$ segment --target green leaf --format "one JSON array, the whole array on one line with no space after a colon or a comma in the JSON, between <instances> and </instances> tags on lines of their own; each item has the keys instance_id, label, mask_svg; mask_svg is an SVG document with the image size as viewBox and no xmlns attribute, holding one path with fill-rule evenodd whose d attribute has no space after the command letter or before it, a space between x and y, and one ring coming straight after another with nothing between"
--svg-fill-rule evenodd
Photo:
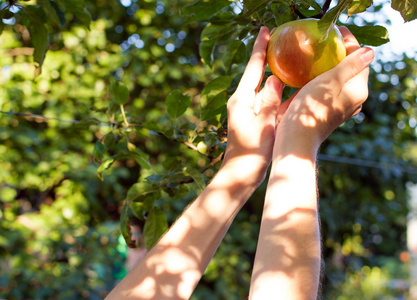
<instances>
[{"instance_id":1,"label":"green leaf","mask_svg":"<svg viewBox=\"0 0 417 300\"><path fill-rule=\"evenodd\" d=\"M139 197L154 193L159 191L153 184L147 181L142 181L132 185L129 189L127 193L126 200L129 204L130 203L134 201L138 201Z\"/></svg>"},{"instance_id":2,"label":"green leaf","mask_svg":"<svg viewBox=\"0 0 417 300\"><path fill-rule=\"evenodd\" d=\"M133 158L137 161L140 166L146 169L150 169L149 155L145 153L138 148L133 144L129 142L128 144L127 142L127 147L129 151L127 154L123 154L122 152L120 157L127 158Z\"/></svg>"},{"instance_id":3,"label":"green leaf","mask_svg":"<svg viewBox=\"0 0 417 300\"><path fill-rule=\"evenodd\" d=\"M199 52L202 62L207 65L211 67L214 59L213 54L215 47L217 44L219 39L228 33L228 27L224 25L215 25L210 23L206 25L201 33L200 38L201 41L199 45Z\"/></svg>"},{"instance_id":4,"label":"green leaf","mask_svg":"<svg viewBox=\"0 0 417 300\"><path fill-rule=\"evenodd\" d=\"M205 40L207 41L202 41L199 45L199 54L203 63L211 67L212 67L214 58L213 57L213 53L216 42L215 40Z\"/></svg>"},{"instance_id":5,"label":"green leaf","mask_svg":"<svg viewBox=\"0 0 417 300\"><path fill-rule=\"evenodd\" d=\"M417 19L417 0L392 0L391 5L391 7L395 10L399 11L405 22L408 22Z\"/></svg>"},{"instance_id":6,"label":"green leaf","mask_svg":"<svg viewBox=\"0 0 417 300\"><path fill-rule=\"evenodd\" d=\"M105 135L104 140L104 145L107 147L105 148L110 148L114 145L116 144L117 138L114 132L109 132L109 133Z\"/></svg>"},{"instance_id":7,"label":"green leaf","mask_svg":"<svg viewBox=\"0 0 417 300\"><path fill-rule=\"evenodd\" d=\"M209 23L204 27L204 28L201 33L200 36L201 41L212 40L218 39L228 33L227 32L228 27L224 25L216 25Z\"/></svg>"},{"instance_id":8,"label":"green leaf","mask_svg":"<svg viewBox=\"0 0 417 300\"><path fill-rule=\"evenodd\" d=\"M155 200L159 198L160 194L160 187L154 184L149 181L142 181L132 185L129 189L126 196L126 201L131 209L134 215L138 218L143 220L146 213L150 211L153 208Z\"/></svg>"},{"instance_id":9,"label":"green leaf","mask_svg":"<svg viewBox=\"0 0 417 300\"><path fill-rule=\"evenodd\" d=\"M373 0L353 0L349 6L348 7L348 14L349 16L360 13L364 12L369 7L372 5Z\"/></svg>"},{"instance_id":10,"label":"green leaf","mask_svg":"<svg viewBox=\"0 0 417 300\"><path fill-rule=\"evenodd\" d=\"M230 5L232 1L226 0L218 0L214 1L206 0L200 0L190 5L186 6L182 9L182 13L188 17L188 22L192 22L200 20L204 20L208 19L213 16L224 8Z\"/></svg>"},{"instance_id":11,"label":"green leaf","mask_svg":"<svg viewBox=\"0 0 417 300\"><path fill-rule=\"evenodd\" d=\"M302 0L299 2L304 3L311 7L315 10L315 13L319 13L321 11L321 7L319 6L315 0Z\"/></svg>"},{"instance_id":12,"label":"green leaf","mask_svg":"<svg viewBox=\"0 0 417 300\"><path fill-rule=\"evenodd\" d=\"M83 0L67 0L64 2L67 10L71 12L86 28L90 27L91 20L91 16L89 12L87 11L85 1Z\"/></svg>"},{"instance_id":13,"label":"green leaf","mask_svg":"<svg viewBox=\"0 0 417 300\"><path fill-rule=\"evenodd\" d=\"M103 158L106 152L106 146L102 143L100 139L95 143L95 144L93 152L93 156L95 161L101 161Z\"/></svg>"},{"instance_id":14,"label":"green leaf","mask_svg":"<svg viewBox=\"0 0 417 300\"><path fill-rule=\"evenodd\" d=\"M133 248L137 247L136 246L136 241L131 239L132 234L131 229L131 227L129 221L129 207L126 202L123 207L121 215L120 220L121 231L124 238L128 247Z\"/></svg>"},{"instance_id":15,"label":"green leaf","mask_svg":"<svg viewBox=\"0 0 417 300\"><path fill-rule=\"evenodd\" d=\"M111 165L117 160L113 157L106 159L99 167L97 171L97 174L101 181L102 180L103 182L103 178L102 175L103 171L108 170L111 166Z\"/></svg>"},{"instance_id":16,"label":"green leaf","mask_svg":"<svg viewBox=\"0 0 417 300\"><path fill-rule=\"evenodd\" d=\"M58 18L59 19L59 23L60 27L63 27L65 25L66 21L64 12L61 9L55 2L50 0L50 3L52 7L53 7Z\"/></svg>"},{"instance_id":17,"label":"green leaf","mask_svg":"<svg viewBox=\"0 0 417 300\"><path fill-rule=\"evenodd\" d=\"M220 108L224 107L227 100L227 90L230 86L232 82L232 78L228 76L222 76L213 80L206 85L203 89L201 93L201 98L200 98L202 110L201 116L202 120L207 120L211 118L213 111L217 112Z\"/></svg>"},{"instance_id":18,"label":"green leaf","mask_svg":"<svg viewBox=\"0 0 417 300\"><path fill-rule=\"evenodd\" d=\"M318 28L321 35L322 36L319 42L321 42L327 39L328 35L333 28L339 18L340 14L349 6L352 1L353 0L340 0L336 6L332 9L327 12L318 23Z\"/></svg>"},{"instance_id":19,"label":"green leaf","mask_svg":"<svg viewBox=\"0 0 417 300\"><path fill-rule=\"evenodd\" d=\"M275 25L278 26L279 26L288 22L294 20L294 15L290 7L287 6L287 7L280 9L273 9L273 11L275 19ZM278 3L276 6L279 7Z\"/></svg>"},{"instance_id":20,"label":"green leaf","mask_svg":"<svg viewBox=\"0 0 417 300\"><path fill-rule=\"evenodd\" d=\"M60 26L61 28L61 21L57 14L57 13L56 9L52 6L53 2L49 0L38 0L37 3L41 6L44 11L47 18L48 22L50 22L55 26L59 28Z\"/></svg>"},{"instance_id":21,"label":"green leaf","mask_svg":"<svg viewBox=\"0 0 417 300\"><path fill-rule=\"evenodd\" d=\"M244 43L239 40L229 42L230 43L226 44L226 48L223 55L223 62L226 69L226 70L230 70L232 64L238 64L243 63L246 59L246 47Z\"/></svg>"},{"instance_id":22,"label":"green leaf","mask_svg":"<svg viewBox=\"0 0 417 300\"><path fill-rule=\"evenodd\" d=\"M45 54L49 47L49 39L48 35L49 33L47 28L45 24L38 21L32 18L29 25L27 27L29 31L34 49L33 57L39 68L41 67L45 58Z\"/></svg>"},{"instance_id":23,"label":"green leaf","mask_svg":"<svg viewBox=\"0 0 417 300\"><path fill-rule=\"evenodd\" d=\"M191 97L188 95L183 95L179 89L171 91L166 98L165 104L166 104L169 115L173 118L176 118L182 115L191 104Z\"/></svg>"},{"instance_id":24,"label":"green leaf","mask_svg":"<svg viewBox=\"0 0 417 300\"><path fill-rule=\"evenodd\" d=\"M209 120L221 114L226 111L227 107L226 108L227 94L223 93L214 98L210 105L204 109L201 114L201 119L205 121ZM217 108L217 105L221 105L219 106ZM216 108L211 108L212 106Z\"/></svg>"},{"instance_id":25,"label":"green leaf","mask_svg":"<svg viewBox=\"0 0 417 300\"><path fill-rule=\"evenodd\" d=\"M367 26L346 25L347 27L356 38L360 44L371 46L379 46L389 42L389 35L388 31L385 27L377 25Z\"/></svg>"},{"instance_id":26,"label":"green leaf","mask_svg":"<svg viewBox=\"0 0 417 300\"><path fill-rule=\"evenodd\" d=\"M156 183L160 182L164 177L163 175L154 174L152 175L151 175L145 178L147 180L151 182Z\"/></svg>"},{"instance_id":27,"label":"green leaf","mask_svg":"<svg viewBox=\"0 0 417 300\"><path fill-rule=\"evenodd\" d=\"M204 177L202 173L196 169L194 168L187 167L185 171L184 172L185 175L189 176L194 179L194 181L198 186L203 191L206 186L205 182L204 181Z\"/></svg>"},{"instance_id":28,"label":"green leaf","mask_svg":"<svg viewBox=\"0 0 417 300\"><path fill-rule=\"evenodd\" d=\"M122 83L120 82L114 81L110 84L109 88L109 92L111 97L114 102L120 105L124 105L127 101L129 96L129 91L127 87Z\"/></svg>"},{"instance_id":29,"label":"green leaf","mask_svg":"<svg viewBox=\"0 0 417 300\"><path fill-rule=\"evenodd\" d=\"M209 82L203 89L201 93L200 99L201 103L202 106L206 106L217 96L227 90L230 85L232 81L232 78L228 76L221 76Z\"/></svg>"},{"instance_id":30,"label":"green leaf","mask_svg":"<svg viewBox=\"0 0 417 300\"><path fill-rule=\"evenodd\" d=\"M162 210L156 207L154 207L150 212L146 219L144 227L144 231L145 243L147 249L151 249L157 242L163 234L164 234L168 227L166 217Z\"/></svg>"},{"instance_id":31,"label":"green leaf","mask_svg":"<svg viewBox=\"0 0 417 300\"><path fill-rule=\"evenodd\" d=\"M256 0L244 0L243 2L244 6L247 10L247 14L250 15L266 6L270 2L272 1L268 0L260 0L262 1Z\"/></svg>"}]
</instances>

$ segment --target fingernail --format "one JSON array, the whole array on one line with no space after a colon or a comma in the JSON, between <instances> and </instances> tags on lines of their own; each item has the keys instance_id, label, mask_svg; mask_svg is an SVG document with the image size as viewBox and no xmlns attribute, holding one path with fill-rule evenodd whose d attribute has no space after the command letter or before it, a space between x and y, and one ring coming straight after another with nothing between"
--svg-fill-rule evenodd
<instances>
[{"instance_id":1,"label":"fingernail","mask_svg":"<svg viewBox=\"0 0 417 300\"><path fill-rule=\"evenodd\" d=\"M370 64L372 61L374 57L374 53L372 49L370 48L364 47L366 48L362 48L361 53L360 51L359 56L364 63L366 64Z\"/></svg>"}]
</instances>

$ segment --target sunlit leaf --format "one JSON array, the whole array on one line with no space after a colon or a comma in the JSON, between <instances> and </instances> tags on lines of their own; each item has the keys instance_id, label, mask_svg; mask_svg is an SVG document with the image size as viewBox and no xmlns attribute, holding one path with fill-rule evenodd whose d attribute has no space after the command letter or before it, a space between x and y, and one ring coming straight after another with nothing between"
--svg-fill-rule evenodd
<instances>
[{"instance_id":1,"label":"sunlit leaf","mask_svg":"<svg viewBox=\"0 0 417 300\"><path fill-rule=\"evenodd\" d=\"M321 37L319 41L320 42L321 42L327 39L328 35L338 20L341 14L348 6L353 1L351 0L340 0L337 5L330 10L320 19L318 23L318 27Z\"/></svg>"},{"instance_id":2,"label":"sunlit leaf","mask_svg":"<svg viewBox=\"0 0 417 300\"><path fill-rule=\"evenodd\" d=\"M389 35L388 31L385 27L377 25L369 26L346 25L348 28L356 38L360 44L371 46L379 46L389 42Z\"/></svg>"},{"instance_id":3,"label":"sunlit leaf","mask_svg":"<svg viewBox=\"0 0 417 300\"><path fill-rule=\"evenodd\" d=\"M396 10L399 11L405 22L408 22L417 19L417 0L392 0L391 3L391 7Z\"/></svg>"},{"instance_id":4,"label":"sunlit leaf","mask_svg":"<svg viewBox=\"0 0 417 300\"><path fill-rule=\"evenodd\" d=\"M106 159L99 167L97 171L97 174L99 178L103 181L102 173L106 170L108 170L111 166L111 165L117 160L113 157Z\"/></svg>"},{"instance_id":5,"label":"sunlit leaf","mask_svg":"<svg viewBox=\"0 0 417 300\"><path fill-rule=\"evenodd\" d=\"M360 13L364 12L369 7L372 5L373 0L353 0L349 6L348 7L348 14L349 16Z\"/></svg>"},{"instance_id":6,"label":"sunlit leaf","mask_svg":"<svg viewBox=\"0 0 417 300\"><path fill-rule=\"evenodd\" d=\"M203 90L201 94L202 117L203 120L207 120L212 116L212 112L216 111L224 106L227 100L227 95L226 91L230 86L232 82L233 78L226 76L222 76L213 80L206 85Z\"/></svg>"}]
</instances>

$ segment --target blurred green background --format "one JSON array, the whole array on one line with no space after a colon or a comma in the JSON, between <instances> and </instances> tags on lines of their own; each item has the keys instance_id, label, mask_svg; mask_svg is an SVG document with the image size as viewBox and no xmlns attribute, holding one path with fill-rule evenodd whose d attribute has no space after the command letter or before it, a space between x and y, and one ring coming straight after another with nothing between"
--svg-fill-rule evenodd
<instances>
[{"instance_id":1,"label":"blurred green background","mask_svg":"<svg viewBox=\"0 0 417 300\"><path fill-rule=\"evenodd\" d=\"M90 1L72 0L70 4L89 14L58 10L61 25L55 28L48 23L49 45L39 76L33 56L33 41L27 27L18 19L21 7L11 8L0 40L0 299L102 299L126 273L127 245L121 237L120 221L122 210L130 188L156 188L152 195L137 202L137 209L129 218L143 225L147 205L164 212L168 227L217 171L219 163L215 159L224 151L224 103L236 84L250 52L253 39L261 24L270 24L261 11L242 21L238 31L231 30L228 35L239 34L245 45L231 62L228 47L221 44L208 56L199 46L201 34L208 22L190 20L180 10L193 2L186 0L130 0ZM415 56L400 55L393 61L382 61L379 55L371 68L369 98L360 114L345 123L333 133L320 149L319 168L320 208L326 269L323 284L323 299L406 299L409 274L408 255L406 251L407 185L416 182L417 68ZM265 182L256 192L236 218L191 299L243 299L247 296L265 190ZM219 98L223 104L211 108L212 117L202 118L200 103L203 87L219 76L228 76L233 83ZM176 88L191 101L180 117L168 112L165 98ZM120 106L108 90L113 82L122 82L129 92L128 100ZM227 15L239 15L238 1L218 14L217 25L228 29ZM200 55L213 60L203 65ZM367 22L359 16L348 22ZM115 161L104 166L100 163L115 157ZM103 178L102 182L96 172L100 165ZM8 3L1 0L2 9Z\"/></svg>"}]
</instances>

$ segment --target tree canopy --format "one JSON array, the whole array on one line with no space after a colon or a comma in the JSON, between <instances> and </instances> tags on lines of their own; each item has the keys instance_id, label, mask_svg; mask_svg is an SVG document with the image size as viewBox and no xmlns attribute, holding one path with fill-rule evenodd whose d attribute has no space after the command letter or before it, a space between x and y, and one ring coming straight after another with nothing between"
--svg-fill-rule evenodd
<instances>
[{"instance_id":1,"label":"tree canopy","mask_svg":"<svg viewBox=\"0 0 417 300\"><path fill-rule=\"evenodd\" d=\"M11 299L102 299L123 275L126 246L135 246L130 230L133 221L143 226L146 247L150 248L183 210L201 191L218 170L226 144L226 103L239 81L260 27L264 25L271 29L293 19L308 17L320 18L323 37L332 24L346 25L362 44L376 47L390 41L385 27L367 22L363 12L378 14L382 6L371 1L341 0L332 8L329 1L263 1L113 0L107 1L59 0L13 1L1 1L0 49L0 297ZM405 229L408 214L406 185L416 181L417 69L415 58L404 55L400 61L376 61L371 65L369 98L363 106L362 112L342 125L321 147L319 158L320 209L326 271L323 288L324 299L374 299L405 294L401 287L393 286L392 279L407 279L407 263L401 254L406 250ZM194 294L193 299L241 299L247 296L265 190L264 183L238 215ZM417 18L415 2L394 0L390 4L407 22ZM286 97L295 91L286 87Z\"/></svg>"}]
</instances>

